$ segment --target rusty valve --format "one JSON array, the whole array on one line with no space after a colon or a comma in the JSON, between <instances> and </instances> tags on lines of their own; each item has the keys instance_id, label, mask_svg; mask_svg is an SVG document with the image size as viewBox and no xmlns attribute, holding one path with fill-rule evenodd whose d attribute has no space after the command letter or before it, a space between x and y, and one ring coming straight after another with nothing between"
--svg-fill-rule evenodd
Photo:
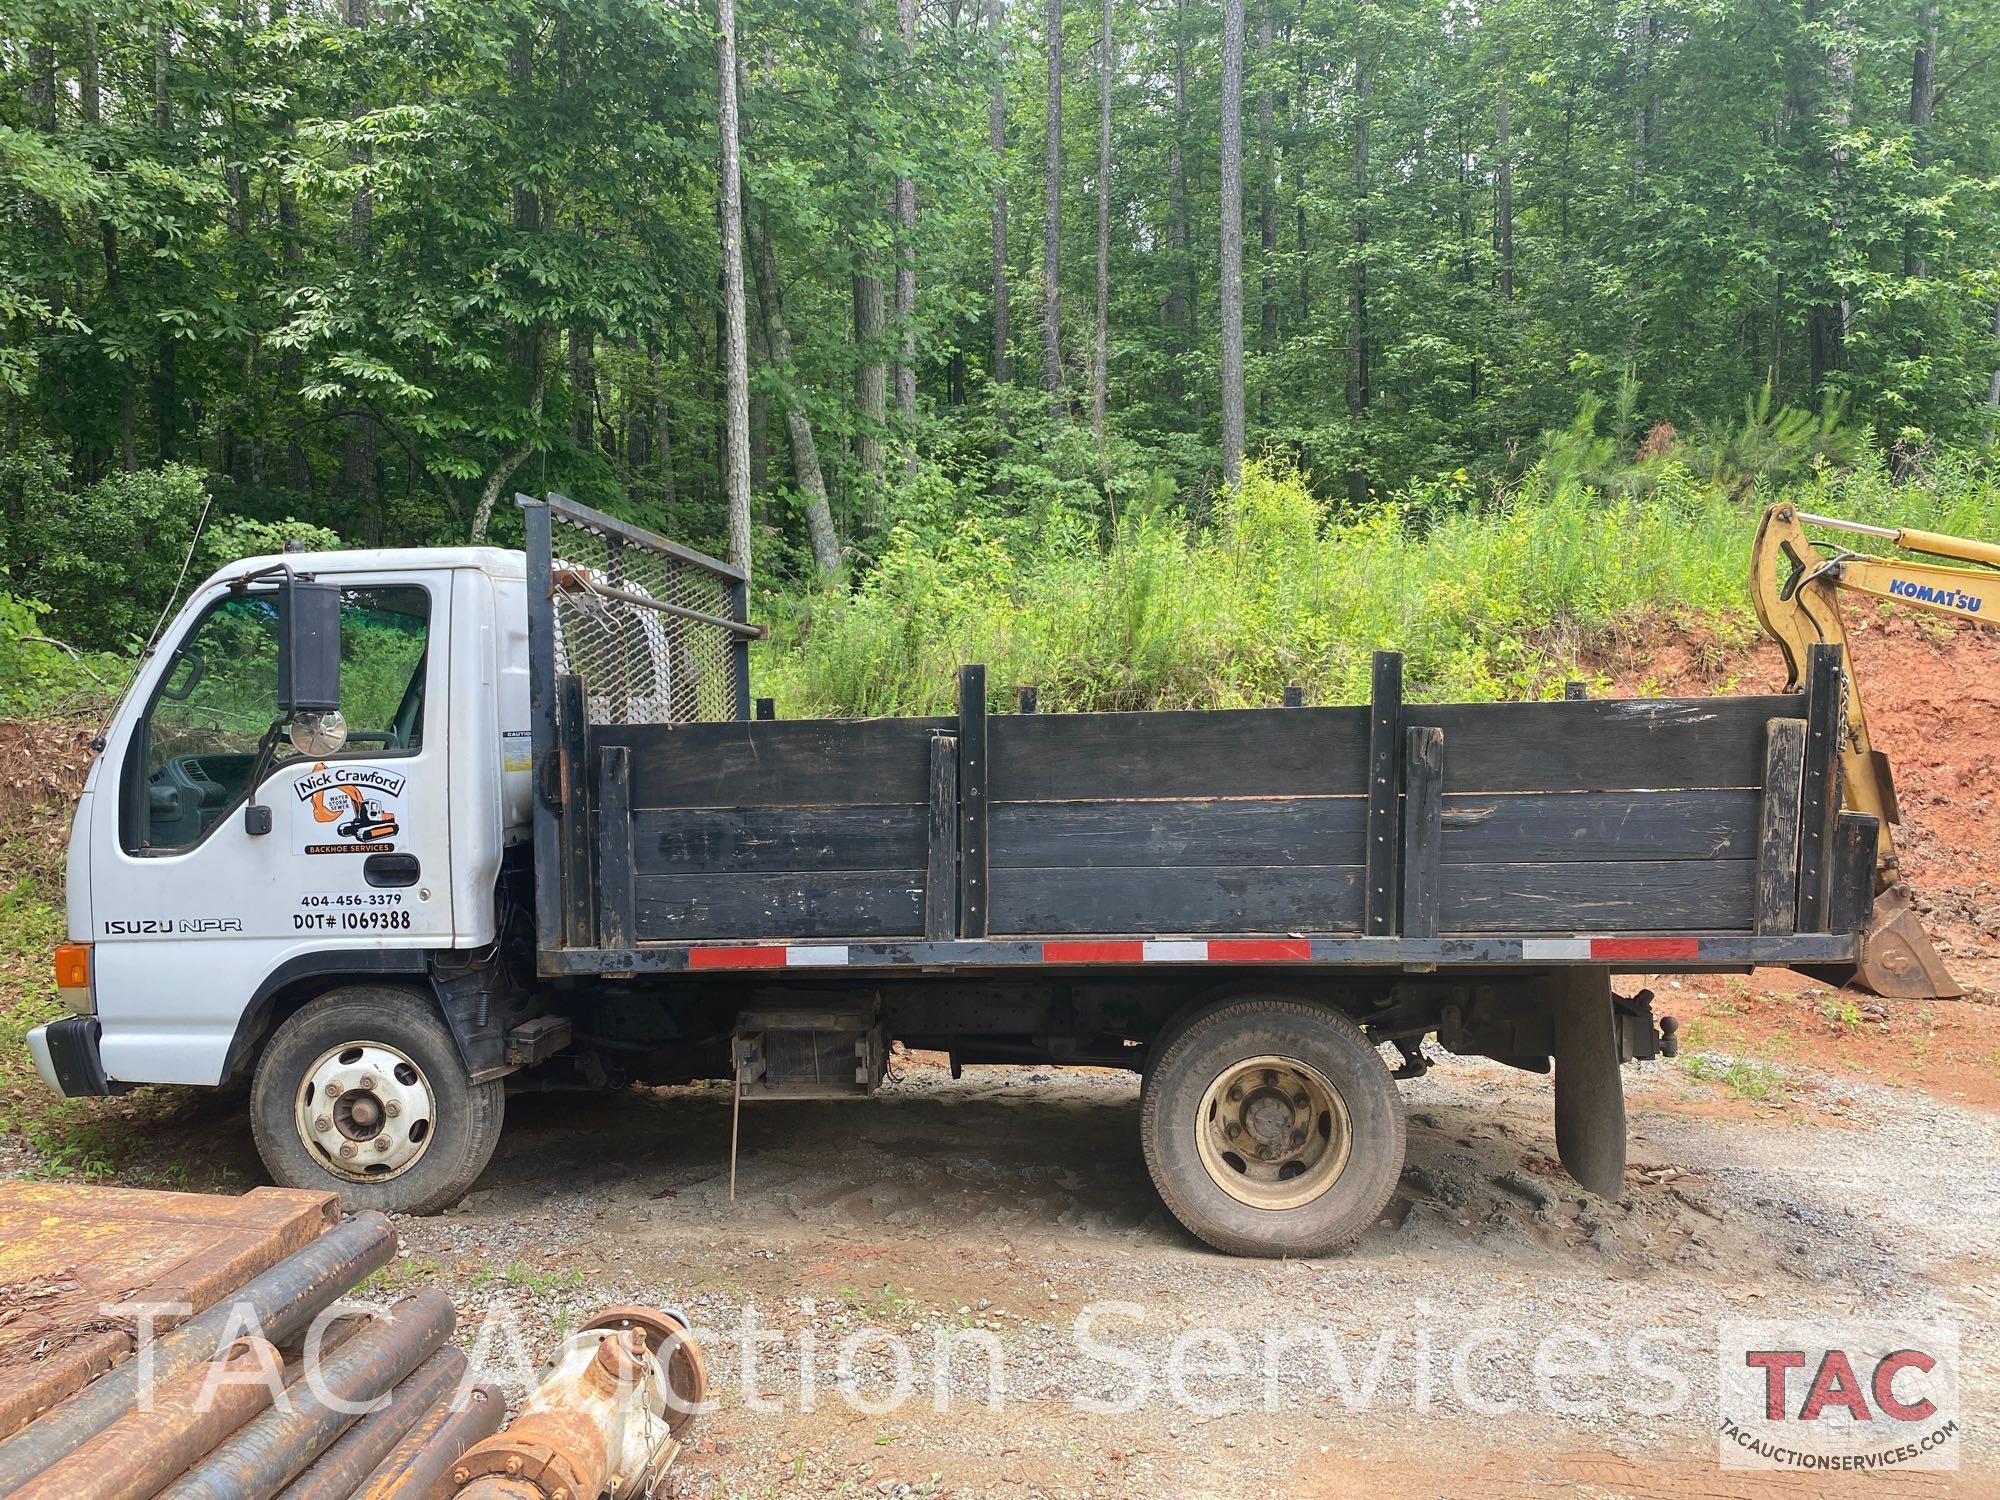
<instances>
[{"instance_id":1,"label":"rusty valve","mask_svg":"<svg viewBox=\"0 0 2000 1500\"><path fill-rule=\"evenodd\" d=\"M638 1500L653 1493L679 1450L678 1439L707 1395L704 1365L682 1314L646 1308L622 1307L607 1309L559 1347L553 1368L506 1431L487 1438L465 1453L451 1474L456 1495L472 1500L586 1500L608 1493L615 1500Z\"/></svg>"}]
</instances>

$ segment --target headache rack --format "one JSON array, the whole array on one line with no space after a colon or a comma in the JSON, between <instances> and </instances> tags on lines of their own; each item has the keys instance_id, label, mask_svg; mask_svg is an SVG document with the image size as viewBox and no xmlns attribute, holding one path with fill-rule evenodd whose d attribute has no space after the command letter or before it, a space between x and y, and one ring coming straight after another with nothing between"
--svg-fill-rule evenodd
<instances>
[{"instance_id":1,"label":"headache rack","mask_svg":"<svg viewBox=\"0 0 2000 1500\"><path fill-rule=\"evenodd\" d=\"M564 819L561 811L586 807L586 759L591 727L614 725L675 726L750 718L748 643L766 632L749 622L747 577L741 569L554 493L542 500L516 495L524 514L529 603L531 731L536 772L535 837L538 892L564 891L567 900L537 902L541 948L590 942L564 911L587 910L592 868L583 817Z\"/></svg>"}]
</instances>

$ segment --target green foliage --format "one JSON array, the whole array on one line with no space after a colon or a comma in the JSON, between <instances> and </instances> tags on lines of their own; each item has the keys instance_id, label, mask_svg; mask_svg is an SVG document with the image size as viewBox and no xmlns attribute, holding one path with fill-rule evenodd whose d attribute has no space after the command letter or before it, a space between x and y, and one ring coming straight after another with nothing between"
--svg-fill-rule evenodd
<instances>
[{"instance_id":1,"label":"green foliage","mask_svg":"<svg viewBox=\"0 0 2000 1500\"><path fill-rule=\"evenodd\" d=\"M2000 472L1992 462L1951 461L1914 484L1892 485L1883 463L1866 453L1853 471L1822 469L1778 491L1759 481L1746 502L1670 457L1645 463L1646 498L1627 498L1623 473L1596 489L1557 464L1536 464L1516 485L1479 492L1463 474L1407 490L1359 515L1331 515L1303 474L1276 463L1253 463L1211 527L1192 527L1173 504L1132 508L1108 534L1098 518L1054 504L1030 523L980 519L898 526L878 567L860 586L782 601L761 677L788 714L869 714L948 711L956 665L984 661L997 707L1021 684L1039 685L1046 708L1076 711L1273 704L1294 683L1314 702L1364 701L1373 650L1402 650L1412 695L1454 701L1558 695L1591 636L1647 612L1696 611L1747 633L1746 558L1758 508L1781 493L1809 510L1976 535L2000 535Z\"/></svg>"},{"instance_id":2,"label":"green foliage","mask_svg":"<svg viewBox=\"0 0 2000 1500\"><path fill-rule=\"evenodd\" d=\"M0 719L55 719L92 713L104 708L131 671L131 660L117 653L84 653L66 647L47 635L44 622L49 606L8 593L0 593Z\"/></svg>"},{"instance_id":3,"label":"green foliage","mask_svg":"<svg viewBox=\"0 0 2000 1500\"><path fill-rule=\"evenodd\" d=\"M1042 7L924 6L913 44L839 0L765 0L741 8L741 137L751 226L772 252L792 357L751 370L759 571L793 579L811 571L786 412L812 425L846 556L857 574L944 517L1061 536L1065 514L1105 529L1172 492L1197 528L1217 501L1219 222L1245 216L1250 448L1288 455L1318 495L1358 514L1388 495L1417 523L1524 475L1641 498L1693 478L1741 495L1885 448L1900 471L1991 441L2000 253L1999 11L1976 5L1578 7L1542 0L1476 7L1313 0L1252 18L1243 203L1222 203L1219 27L1212 7L1114 1L1108 46L1096 6L1069 6L1053 39ZM18 10L0 97L0 491L7 502L11 581L89 647L122 643L145 619L181 558L198 474L228 516L392 544L465 539L492 498L496 536L514 537L510 489L559 489L716 551L721 543L717 73L706 10L629 0L446 0L414 6L116 7L52 0ZM1069 77L1056 128L1061 370L1041 369L1045 85L1056 39ZM1108 430L1087 430L1099 203L1109 207ZM857 335L855 295L908 260L917 278L914 316ZM998 188L1013 208L1000 281L1012 298L1011 380L997 379L991 227ZM856 377L898 358L914 348L915 416L871 414ZM1097 69L1114 62L1109 181L1097 181ZM82 621L92 567L113 547L137 549ZM907 176L920 210L910 229L888 207ZM750 294L752 349L777 307ZM214 538L197 565L265 540ZM1005 149L988 143L995 86Z\"/></svg>"}]
</instances>

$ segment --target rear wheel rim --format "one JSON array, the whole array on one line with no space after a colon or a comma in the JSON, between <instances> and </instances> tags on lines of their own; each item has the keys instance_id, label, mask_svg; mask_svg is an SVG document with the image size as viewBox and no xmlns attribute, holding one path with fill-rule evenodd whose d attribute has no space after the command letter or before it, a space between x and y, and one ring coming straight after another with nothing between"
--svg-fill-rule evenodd
<instances>
[{"instance_id":1,"label":"rear wheel rim","mask_svg":"<svg viewBox=\"0 0 2000 1500\"><path fill-rule=\"evenodd\" d=\"M370 1183L392 1180L413 1168L427 1152L435 1135L436 1099L426 1075L406 1052L384 1043L358 1040L326 1051L304 1073L295 1095L295 1125L300 1141L319 1166L347 1182Z\"/></svg>"},{"instance_id":2,"label":"rear wheel rim","mask_svg":"<svg viewBox=\"0 0 2000 1500\"><path fill-rule=\"evenodd\" d=\"M1276 1212L1300 1208L1326 1193L1344 1172L1352 1152L1351 1118L1344 1098L1324 1073L1300 1059L1267 1054L1227 1065L1208 1085L1195 1116L1197 1153L1211 1180L1231 1198L1252 1208Z\"/></svg>"}]
</instances>

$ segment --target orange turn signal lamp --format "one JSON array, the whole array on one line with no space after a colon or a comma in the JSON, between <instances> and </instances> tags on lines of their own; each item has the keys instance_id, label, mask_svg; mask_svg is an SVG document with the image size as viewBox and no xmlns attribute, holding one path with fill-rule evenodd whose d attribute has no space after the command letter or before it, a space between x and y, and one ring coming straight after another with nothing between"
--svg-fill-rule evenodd
<instances>
[{"instance_id":1,"label":"orange turn signal lamp","mask_svg":"<svg viewBox=\"0 0 2000 1500\"><path fill-rule=\"evenodd\" d=\"M54 954L54 974L56 986L66 1006L76 1015L89 1015L95 1012L91 989L91 944L65 943L57 947Z\"/></svg>"}]
</instances>

